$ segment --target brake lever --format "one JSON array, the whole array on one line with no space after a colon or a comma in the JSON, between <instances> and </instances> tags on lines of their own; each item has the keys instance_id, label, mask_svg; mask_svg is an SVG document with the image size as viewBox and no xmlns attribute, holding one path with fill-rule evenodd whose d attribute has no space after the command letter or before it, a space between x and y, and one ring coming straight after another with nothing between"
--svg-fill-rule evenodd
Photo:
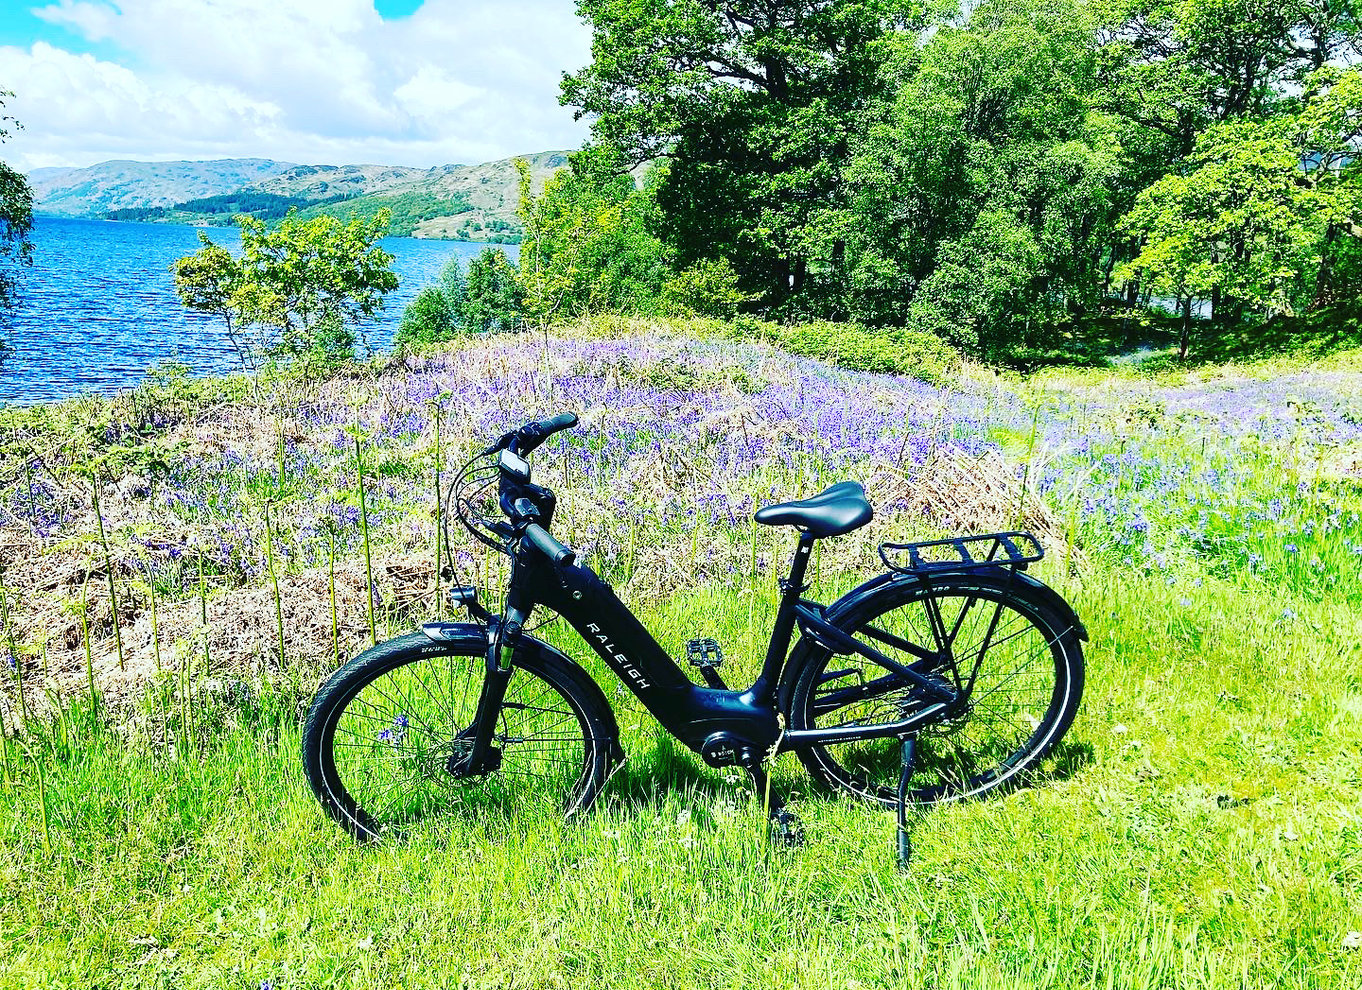
<instances>
[{"instance_id":1,"label":"brake lever","mask_svg":"<svg viewBox=\"0 0 1362 990\"><path fill-rule=\"evenodd\" d=\"M519 431L514 430L505 434L494 443L485 449L480 456L486 456L497 453L508 448L513 441L517 439Z\"/></svg>"}]
</instances>

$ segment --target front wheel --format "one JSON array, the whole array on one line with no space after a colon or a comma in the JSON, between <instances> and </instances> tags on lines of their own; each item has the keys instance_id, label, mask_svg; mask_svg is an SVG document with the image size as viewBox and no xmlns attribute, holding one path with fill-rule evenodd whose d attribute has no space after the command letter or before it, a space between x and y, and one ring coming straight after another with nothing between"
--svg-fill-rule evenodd
<instances>
[{"instance_id":1,"label":"front wheel","mask_svg":"<svg viewBox=\"0 0 1362 990\"><path fill-rule=\"evenodd\" d=\"M896 661L951 686L976 674L966 707L956 718L928 725L918 732L917 757L908 800L924 805L987 794L1024 780L1067 731L1077 711L1085 678L1079 628L1042 587L1003 575L941 575L930 582L892 581L829 619L833 624ZM792 729L824 729L849 726L892 726L927 706L920 689L905 678L857 654L837 655L806 642L792 659L784 700ZM889 731L884 737L803 748L797 753L814 779L872 801L896 805L901 766L899 738ZM939 657L935 664L901 648L905 642Z\"/></svg>"},{"instance_id":2,"label":"front wheel","mask_svg":"<svg viewBox=\"0 0 1362 990\"><path fill-rule=\"evenodd\" d=\"M328 679L315 696L303 730L302 755L309 784L326 811L357 839L369 840L402 830L434 815L492 805L511 812L545 805L567 814L589 805L606 780L615 742L613 715L588 675L529 640L520 646L492 742L501 755L495 771L469 778L450 771L469 742L485 668L484 639L471 635L464 641L436 644L419 632L378 645L351 660Z\"/></svg>"}]
</instances>

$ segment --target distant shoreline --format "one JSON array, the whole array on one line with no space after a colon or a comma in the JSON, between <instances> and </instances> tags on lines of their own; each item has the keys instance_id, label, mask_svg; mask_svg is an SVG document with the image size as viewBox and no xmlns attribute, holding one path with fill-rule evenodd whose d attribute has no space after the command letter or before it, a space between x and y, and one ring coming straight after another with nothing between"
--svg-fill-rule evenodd
<instances>
[{"instance_id":1,"label":"distant shoreline","mask_svg":"<svg viewBox=\"0 0 1362 990\"><path fill-rule=\"evenodd\" d=\"M222 230L235 230L235 225L229 221L224 223L197 222L168 218L145 220L125 220L103 217L79 216L39 212L35 211L34 218L39 221L87 222L105 224L122 224L140 226L175 226L201 229ZM491 246L520 244L521 238L502 235L488 238L448 237L424 234L415 232L405 235L390 234L385 236L427 241L439 241L451 243L485 244Z\"/></svg>"}]
</instances>

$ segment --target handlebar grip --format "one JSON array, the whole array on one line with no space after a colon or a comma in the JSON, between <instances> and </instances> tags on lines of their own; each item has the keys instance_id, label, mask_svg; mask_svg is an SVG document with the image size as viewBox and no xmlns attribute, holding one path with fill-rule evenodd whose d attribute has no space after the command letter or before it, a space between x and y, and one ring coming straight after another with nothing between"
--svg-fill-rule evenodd
<instances>
[{"instance_id":1,"label":"handlebar grip","mask_svg":"<svg viewBox=\"0 0 1362 990\"><path fill-rule=\"evenodd\" d=\"M576 557L575 552L562 544L540 525L536 523L531 523L524 529L524 536L532 545L542 553L557 567L571 566L575 561Z\"/></svg>"},{"instance_id":2,"label":"handlebar grip","mask_svg":"<svg viewBox=\"0 0 1362 990\"><path fill-rule=\"evenodd\" d=\"M571 412L566 412L534 424L534 429L546 438L553 434L569 428L575 427L579 421L578 416Z\"/></svg>"},{"instance_id":3,"label":"handlebar grip","mask_svg":"<svg viewBox=\"0 0 1362 990\"><path fill-rule=\"evenodd\" d=\"M551 435L577 425L579 420L576 414L567 412L546 420L528 424L516 431L516 442L513 449L524 457L530 454Z\"/></svg>"}]
</instances>

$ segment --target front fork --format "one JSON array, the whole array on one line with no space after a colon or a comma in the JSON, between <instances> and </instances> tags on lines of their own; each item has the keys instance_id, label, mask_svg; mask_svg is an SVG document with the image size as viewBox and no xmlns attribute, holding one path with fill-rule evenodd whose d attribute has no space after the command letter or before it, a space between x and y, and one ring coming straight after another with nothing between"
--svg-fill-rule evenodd
<instances>
[{"instance_id":1,"label":"front fork","mask_svg":"<svg viewBox=\"0 0 1362 990\"><path fill-rule=\"evenodd\" d=\"M484 775L500 769L502 750L492 744L512 672L514 655L519 645L527 615L518 608L508 608L505 618L492 620L488 626L488 643L485 659L486 672L472 724L460 734L461 745L448 758L447 771L456 778Z\"/></svg>"}]
</instances>

